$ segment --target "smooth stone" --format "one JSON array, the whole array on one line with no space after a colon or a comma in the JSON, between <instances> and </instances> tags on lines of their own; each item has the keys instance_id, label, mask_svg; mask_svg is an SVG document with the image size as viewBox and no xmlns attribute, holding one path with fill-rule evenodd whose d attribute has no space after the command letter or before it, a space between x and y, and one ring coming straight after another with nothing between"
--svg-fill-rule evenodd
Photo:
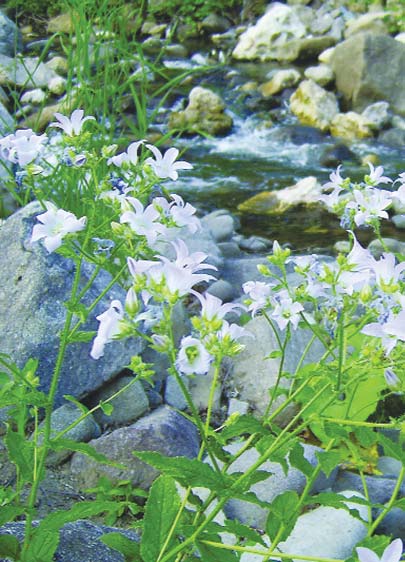
<instances>
[{"instance_id":1,"label":"smooth stone","mask_svg":"<svg viewBox=\"0 0 405 562\"><path fill-rule=\"evenodd\" d=\"M385 477L397 478L399 475L402 468L402 464L399 460L392 457L386 456L382 456L378 458L377 465L377 469L382 472Z\"/></svg>"},{"instance_id":2,"label":"smooth stone","mask_svg":"<svg viewBox=\"0 0 405 562\"><path fill-rule=\"evenodd\" d=\"M392 478L381 476L372 476L366 475L365 478L370 501L374 504L378 503L383 504L389 501L397 482L397 478ZM349 471L340 469L332 490L338 492L347 489L355 490L361 494L364 490L363 483L360 475ZM405 483L402 483L399 494L401 498L405 493Z\"/></svg>"},{"instance_id":3,"label":"smooth stone","mask_svg":"<svg viewBox=\"0 0 405 562\"><path fill-rule=\"evenodd\" d=\"M9 18L0 10L0 54L5 55L11 57L15 57L16 51L21 53L23 48L22 39L22 35L19 29L14 21Z\"/></svg>"},{"instance_id":4,"label":"smooth stone","mask_svg":"<svg viewBox=\"0 0 405 562\"><path fill-rule=\"evenodd\" d=\"M51 417L51 437L55 437L60 432L64 430L79 419L83 413L74 403L66 403L52 412ZM69 439L78 442L88 442L92 439L101 436L101 431L93 415L89 414L82 420L64 434L63 438ZM74 453L69 450L61 450L57 451L51 450L48 455L46 462L48 466L56 466L64 461ZM44 427L42 422L39 427L40 430ZM40 435L39 440L42 440Z\"/></svg>"},{"instance_id":5,"label":"smooth stone","mask_svg":"<svg viewBox=\"0 0 405 562\"><path fill-rule=\"evenodd\" d=\"M402 230L405 229L405 214L398 214L400 215L395 215L391 217L392 222L394 223L395 227Z\"/></svg>"},{"instance_id":6,"label":"smooth stone","mask_svg":"<svg viewBox=\"0 0 405 562\"><path fill-rule=\"evenodd\" d=\"M384 20L387 16L386 11L374 11L362 15L357 18L348 20L344 34L345 38L346 39L356 34L365 32L374 34L375 35L388 33L388 27Z\"/></svg>"},{"instance_id":7,"label":"smooth stone","mask_svg":"<svg viewBox=\"0 0 405 562\"><path fill-rule=\"evenodd\" d=\"M214 13L211 13L202 20L201 24L201 28L208 33L212 34L219 33L227 32L231 25L230 21L227 18Z\"/></svg>"},{"instance_id":8,"label":"smooth stone","mask_svg":"<svg viewBox=\"0 0 405 562\"><path fill-rule=\"evenodd\" d=\"M105 476L116 482L120 480L130 480L133 486L148 489L159 473L156 469L136 458L131 452L138 450L143 451L156 451L169 457L180 456L191 458L197 457L199 450L199 438L197 429L193 423L168 406L163 406L129 426L117 429L89 443L98 451L107 456L110 460L123 464L126 468L120 468L101 464L86 456L76 452L71 461L71 469L84 489L96 486L99 478Z\"/></svg>"},{"instance_id":9,"label":"smooth stone","mask_svg":"<svg viewBox=\"0 0 405 562\"><path fill-rule=\"evenodd\" d=\"M268 82L266 82L260 86L259 90L263 97L269 97L273 95L277 94L283 90L297 85L301 78L301 74L295 69L284 69L276 72L271 78Z\"/></svg>"},{"instance_id":10,"label":"smooth stone","mask_svg":"<svg viewBox=\"0 0 405 562\"><path fill-rule=\"evenodd\" d=\"M74 32L74 23L70 14L69 13L65 13L59 15L52 18L48 21L47 30L50 33L63 33L68 35Z\"/></svg>"},{"instance_id":11,"label":"smooth stone","mask_svg":"<svg viewBox=\"0 0 405 562\"><path fill-rule=\"evenodd\" d=\"M45 63L47 67L54 71L58 74L65 75L67 75L69 69L68 62L66 58L61 56L54 56L49 60Z\"/></svg>"},{"instance_id":12,"label":"smooth stone","mask_svg":"<svg viewBox=\"0 0 405 562\"><path fill-rule=\"evenodd\" d=\"M149 402L140 380L130 385L127 389L107 403L114 407L111 415L105 414L100 407L93 414L97 422L103 427L125 425L134 421L141 417L149 408ZM104 402L134 380L134 376L123 376L111 382L104 386L92 396L89 402L90 406L94 407L100 402Z\"/></svg>"},{"instance_id":13,"label":"smooth stone","mask_svg":"<svg viewBox=\"0 0 405 562\"><path fill-rule=\"evenodd\" d=\"M220 212L216 211L205 216L201 219L201 223L211 232L213 239L217 242L222 242L229 241L234 233L235 227L235 223L233 217L226 211Z\"/></svg>"},{"instance_id":14,"label":"smooth stone","mask_svg":"<svg viewBox=\"0 0 405 562\"><path fill-rule=\"evenodd\" d=\"M46 87L51 79L57 76L55 72L48 67L37 57L25 57L21 60L8 57L5 55L0 55L0 85L10 86L10 85L27 88L39 88Z\"/></svg>"},{"instance_id":15,"label":"smooth stone","mask_svg":"<svg viewBox=\"0 0 405 562\"><path fill-rule=\"evenodd\" d=\"M55 95L62 95L66 90L67 83L66 79L60 76L56 76L49 80L48 84L48 88L49 92Z\"/></svg>"},{"instance_id":16,"label":"smooth stone","mask_svg":"<svg viewBox=\"0 0 405 562\"><path fill-rule=\"evenodd\" d=\"M334 79L334 75L333 71L330 66L325 64L320 65L308 67L304 72L306 78L313 81L322 87L327 85L331 83Z\"/></svg>"},{"instance_id":17,"label":"smooth stone","mask_svg":"<svg viewBox=\"0 0 405 562\"><path fill-rule=\"evenodd\" d=\"M247 238L244 237L240 240L239 245L240 249L252 253L261 253L265 252L270 249L271 244L269 240L256 236L252 236Z\"/></svg>"},{"instance_id":18,"label":"smooth stone","mask_svg":"<svg viewBox=\"0 0 405 562\"><path fill-rule=\"evenodd\" d=\"M212 283L208 288L206 292L218 298L223 302L229 302L233 300L236 296L236 292L234 287L228 282L223 279L219 279L219 280Z\"/></svg>"},{"instance_id":19,"label":"smooth stone","mask_svg":"<svg viewBox=\"0 0 405 562\"><path fill-rule=\"evenodd\" d=\"M384 244L385 244L390 252L401 254L405 253L405 243L392 238L383 237ZM371 253L375 259L380 258L385 251L386 251L381 244L380 240L376 239L371 241L367 248Z\"/></svg>"},{"instance_id":20,"label":"smooth stone","mask_svg":"<svg viewBox=\"0 0 405 562\"><path fill-rule=\"evenodd\" d=\"M363 111L361 115L369 122L371 127L375 130L379 130L386 126L389 122L391 118L389 110L389 103L384 101L380 101L370 105Z\"/></svg>"},{"instance_id":21,"label":"smooth stone","mask_svg":"<svg viewBox=\"0 0 405 562\"><path fill-rule=\"evenodd\" d=\"M105 545L100 539L104 534L112 532L117 532L122 534L129 539L135 542L139 542L139 535L132 530L125 530L96 524L89 521L82 520L78 520L74 522L65 524L60 531L60 540L55 555L58 562L125 562L123 555L116 550ZM0 535L13 535L20 541L24 539L25 521L8 523L0 528ZM0 562L5 562L5 559L1 558ZM34 522L34 527L39 523L40 522Z\"/></svg>"},{"instance_id":22,"label":"smooth stone","mask_svg":"<svg viewBox=\"0 0 405 562\"><path fill-rule=\"evenodd\" d=\"M262 417L267 411L271 392L278 378L280 358L267 358L272 351L279 351L279 346L276 338L266 319L262 316L255 316L245 326L246 330L251 333L253 337L245 337L239 340L247 346L233 361L233 369L226 381L228 391L236 391L239 399L249 402L255 416ZM299 328L291 331L291 338L287 345L285 356L284 371L293 374L307 345L311 338L311 333L307 330ZM323 346L316 339L310 347L305 357L303 364L318 362L324 352ZM291 420L296 410L295 405L290 405L283 410L277 418L277 423L284 425ZM284 397L279 396L272 405L270 412L272 412L285 401ZM280 383L282 388L289 388L291 381L282 376Z\"/></svg>"},{"instance_id":23,"label":"smooth stone","mask_svg":"<svg viewBox=\"0 0 405 562\"><path fill-rule=\"evenodd\" d=\"M27 91L21 96L20 101L23 104L28 104L39 105L45 101L47 96L43 89L38 88L36 89Z\"/></svg>"},{"instance_id":24,"label":"smooth stone","mask_svg":"<svg viewBox=\"0 0 405 562\"><path fill-rule=\"evenodd\" d=\"M249 410L249 403L245 401L237 399L238 398L230 398L228 405L228 409L227 413L228 417L229 417L235 414L241 415L245 415L248 414Z\"/></svg>"},{"instance_id":25,"label":"smooth stone","mask_svg":"<svg viewBox=\"0 0 405 562\"><path fill-rule=\"evenodd\" d=\"M230 258L239 257L241 253L240 250L239 245L232 239L231 241L227 242L222 242L218 243L218 247L220 250L224 258Z\"/></svg>"},{"instance_id":26,"label":"smooth stone","mask_svg":"<svg viewBox=\"0 0 405 562\"><path fill-rule=\"evenodd\" d=\"M405 144L405 129L396 127L381 132L378 137L378 141L385 144L389 146L399 147L402 148Z\"/></svg>"},{"instance_id":27,"label":"smooth stone","mask_svg":"<svg viewBox=\"0 0 405 562\"><path fill-rule=\"evenodd\" d=\"M346 559L350 557L354 548L367 534L367 527L365 523L351 515L348 511L327 506L321 506L301 515L300 515L292 531L287 540L279 544L280 550L285 553L334 559ZM347 502L350 507L358 510L364 520L367 520L367 508L358 504ZM353 496L360 495L353 491L344 491L344 496L348 498ZM299 560L292 557L294 562Z\"/></svg>"},{"instance_id":28,"label":"smooth stone","mask_svg":"<svg viewBox=\"0 0 405 562\"><path fill-rule=\"evenodd\" d=\"M330 132L332 136L352 140L373 137L374 124L369 122L367 118L363 115L352 111L345 113L339 113L335 115L330 124Z\"/></svg>"},{"instance_id":29,"label":"smooth stone","mask_svg":"<svg viewBox=\"0 0 405 562\"><path fill-rule=\"evenodd\" d=\"M395 537L395 538L399 538L405 541L405 511L402 509L393 507L387 514L381 522L376 529L377 533ZM382 512L378 509L378 515Z\"/></svg>"}]
</instances>

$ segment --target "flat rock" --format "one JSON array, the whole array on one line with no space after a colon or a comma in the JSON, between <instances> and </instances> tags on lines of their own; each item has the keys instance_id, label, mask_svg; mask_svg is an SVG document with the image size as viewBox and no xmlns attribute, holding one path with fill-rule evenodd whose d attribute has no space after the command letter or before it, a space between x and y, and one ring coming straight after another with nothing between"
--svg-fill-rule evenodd
<instances>
[{"instance_id":1,"label":"flat rock","mask_svg":"<svg viewBox=\"0 0 405 562\"><path fill-rule=\"evenodd\" d=\"M199 437L195 425L173 409L167 406L163 406L128 427L123 427L90 442L97 451L106 455L109 459L125 466L125 469L101 464L82 454L76 453L71 460L71 470L77 477L83 488L94 487L101 476L105 476L114 481L123 480L130 480L133 486L148 489L158 474L158 471L135 457L132 452L136 450L145 451L156 451L170 457L177 456L184 456L190 458L195 458L199 450Z\"/></svg>"},{"instance_id":2,"label":"flat rock","mask_svg":"<svg viewBox=\"0 0 405 562\"><path fill-rule=\"evenodd\" d=\"M10 86L15 86L29 88L39 88L46 87L51 79L58 75L43 63L36 57L13 58L0 54L0 85Z\"/></svg>"}]
</instances>

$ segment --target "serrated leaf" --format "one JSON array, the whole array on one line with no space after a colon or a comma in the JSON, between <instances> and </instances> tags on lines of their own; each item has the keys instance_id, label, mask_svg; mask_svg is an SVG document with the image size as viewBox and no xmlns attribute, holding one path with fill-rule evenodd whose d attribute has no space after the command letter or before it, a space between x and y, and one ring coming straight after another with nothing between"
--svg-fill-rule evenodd
<instances>
[{"instance_id":1,"label":"serrated leaf","mask_svg":"<svg viewBox=\"0 0 405 562\"><path fill-rule=\"evenodd\" d=\"M315 453L322 470L328 478L333 470L338 466L341 461L341 453L337 451L318 451Z\"/></svg>"},{"instance_id":2,"label":"serrated leaf","mask_svg":"<svg viewBox=\"0 0 405 562\"><path fill-rule=\"evenodd\" d=\"M6 505L1 507L0 512L0 527L4 525L5 523L14 521L16 517L21 516L24 512L24 508L22 507L10 505Z\"/></svg>"},{"instance_id":3,"label":"serrated leaf","mask_svg":"<svg viewBox=\"0 0 405 562\"><path fill-rule=\"evenodd\" d=\"M140 550L143 562L156 562L163 547L181 506L181 502L176 487L175 481L171 476L163 475L158 478L152 485L146 506L143 525L143 531ZM174 534L167 547L171 546L176 535Z\"/></svg>"},{"instance_id":4,"label":"serrated leaf","mask_svg":"<svg viewBox=\"0 0 405 562\"><path fill-rule=\"evenodd\" d=\"M239 437L245 434L252 435L257 433L266 435L268 432L262 425L259 421L252 416L248 415L239 415L235 420L231 420L231 422L225 426L220 434L220 439L223 443L234 437Z\"/></svg>"},{"instance_id":5,"label":"serrated leaf","mask_svg":"<svg viewBox=\"0 0 405 562\"><path fill-rule=\"evenodd\" d=\"M266 523L266 531L272 541L277 536L279 540L283 541L288 537L295 524L299 514L297 507L299 503L299 497L296 491L289 490L279 495L273 500Z\"/></svg>"},{"instance_id":6,"label":"serrated leaf","mask_svg":"<svg viewBox=\"0 0 405 562\"><path fill-rule=\"evenodd\" d=\"M304 453L304 448L301 443L297 442L293 447L289 454L289 460L291 465L299 470L308 478L312 476L314 468L309 461L305 458Z\"/></svg>"},{"instance_id":7,"label":"serrated leaf","mask_svg":"<svg viewBox=\"0 0 405 562\"><path fill-rule=\"evenodd\" d=\"M34 461L34 445L32 441L27 441L23 436L18 433L13 431L9 426L4 440L8 451L9 458L18 468L23 478L26 482L32 482Z\"/></svg>"},{"instance_id":8,"label":"serrated leaf","mask_svg":"<svg viewBox=\"0 0 405 562\"><path fill-rule=\"evenodd\" d=\"M227 479L221 474L216 472L208 465L196 459L190 459L186 457L167 457L157 452L141 451L133 451L133 454L141 460L161 471L162 473L172 477L185 487L202 487L222 493L226 487L225 483Z\"/></svg>"},{"instance_id":9,"label":"serrated leaf","mask_svg":"<svg viewBox=\"0 0 405 562\"><path fill-rule=\"evenodd\" d=\"M70 337L69 335L68 342L71 343L79 342L81 343L85 343L89 342L93 340L97 333L96 331L75 331Z\"/></svg>"},{"instance_id":10,"label":"serrated leaf","mask_svg":"<svg viewBox=\"0 0 405 562\"><path fill-rule=\"evenodd\" d=\"M216 547L205 543L201 541L196 541L196 545L200 555L202 562L238 562L239 558L236 554L229 550L221 548Z\"/></svg>"},{"instance_id":11,"label":"serrated leaf","mask_svg":"<svg viewBox=\"0 0 405 562\"><path fill-rule=\"evenodd\" d=\"M226 519L224 523L224 530L233 534L237 537L240 538L246 539L255 543L258 543L266 547L267 546L262 537L259 533L252 528L248 526L238 522L237 520L230 520Z\"/></svg>"},{"instance_id":12,"label":"serrated leaf","mask_svg":"<svg viewBox=\"0 0 405 562\"><path fill-rule=\"evenodd\" d=\"M121 533L117 532L112 532L103 535L99 538L102 542L111 548L116 550L124 556L125 562L142 562L139 549L139 544L133 541Z\"/></svg>"},{"instance_id":13,"label":"serrated leaf","mask_svg":"<svg viewBox=\"0 0 405 562\"><path fill-rule=\"evenodd\" d=\"M0 536L0 556L10 558L13 560L17 560L21 549L19 542L15 536L6 534Z\"/></svg>"},{"instance_id":14,"label":"serrated leaf","mask_svg":"<svg viewBox=\"0 0 405 562\"><path fill-rule=\"evenodd\" d=\"M396 443L381 433L377 435L379 443L383 446L385 455L390 456L398 460L403 464L405 464L405 454L400 443Z\"/></svg>"},{"instance_id":15,"label":"serrated leaf","mask_svg":"<svg viewBox=\"0 0 405 562\"><path fill-rule=\"evenodd\" d=\"M87 443L77 442L73 440L61 437L55 440L51 440L50 443L53 450L69 450L87 455L95 460L100 463L115 467L121 469L127 468L121 464L111 460L106 456L104 454L100 453L93 447Z\"/></svg>"},{"instance_id":16,"label":"serrated leaf","mask_svg":"<svg viewBox=\"0 0 405 562\"><path fill-rule=\"evenodd\" d=\"M30 543L30 562L51 562L59 543L59 530L66 524L80 519L84 519L105 512L110 512L116 510L116 503L112 501L89 501L74 504L72 508L66 511L59 511L53 512L44 518L34 530Z\"/></svg>"}]
</instances>

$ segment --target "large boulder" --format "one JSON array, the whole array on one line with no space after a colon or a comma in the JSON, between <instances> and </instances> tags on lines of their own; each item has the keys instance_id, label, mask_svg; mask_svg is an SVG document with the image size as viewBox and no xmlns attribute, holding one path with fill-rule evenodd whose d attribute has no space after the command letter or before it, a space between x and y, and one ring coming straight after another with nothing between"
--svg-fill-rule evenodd
<instances>
[{"instance_id":1,"label":"large boulder","mask_svg":"<svg viewBox=\"0 0 405 562\"><path fill-rule=\"evenodd\" d=\"M362 33L348 39L335 48L332 59L332 67L334 71L337 89L344 97L348 106L359 112L363 111L366 107L374 102L382 100L389 102L391 109L395 112L405 116L405 45L386 35L375 35L368 33Z\"/></svg>"},{"instance_id":2,"label":"large boulder","mask_svg":"<svg viewBox=\"0 0 405 562\"><path fill-rule=\"evenodd\" d=\"M335 96L332 92L328 92L321 87L312 80L304 80L299 86L290 99L290 109L298 118L303 125L307 125L315 127L325 131L329 129L331 121L339 111L338 104Z\"/></svg>"},{"instance_id":3,"label":"large boulder","mask_svg":"<svg viewBox=\"0 0 405 562\"><path fill-rule=\"evenodd\" d=\"M349 112L337 114L333 119L330 126L330 131L333 136L343 138L349 140L353 140L359 138L367 138L373 136L373 124L365 116L352 111Z\"/></svg>"},{"instance_id":4,"label":"large boulder","mask_svg":"<svg viewBox=\"0 0 405 562\"><path fill-rule=\"evenodd\" d=\"M29 358L38 359L39 365L37 373L40 378L40 388L45 391L49 389L59 348L59 337L64 325L67 310L64 304L70 299L74 272L74 262L55 253L49 254L40 243L31 243L30 239L36 216L43 211L38 203L31 203L5 221L0 227L0 246L2 250L0 260L0 351L6 354L21 368ZM129 362L131 357L141 352L144 346L140 340L128 339L111 343L103 357L96 361L90 357L91 343L73 343L68 346L62 368L56 399L57 407L62 403L64 394L69 394L81 399L118 374ZM98 330L97 316L108 308L112 299L125 300L125 292L116 286L103 297L92 312L83 330ZM103 270L98 276L82 301L87 306L100 295L112 278ZM93 273L93 266L85 264L81 281L83 287Z\"/></svg>"},{"instance_id":5,"label":"large boulder","mask_svg":"<svg viewBox=\"0 0 405 562\"><path fill-rule=\"evenodd\" d=\"M218 94L208 89L199 86L192 89L189 96L189 102L184 111L174 112L170 115L169 122L169 127L173 129L179 129L188 133L197 133L201 132L213 135L219 135L228 133L233 125L233 121L231 117L225 113L225 104Z\"/></svg>"}]
</instances>

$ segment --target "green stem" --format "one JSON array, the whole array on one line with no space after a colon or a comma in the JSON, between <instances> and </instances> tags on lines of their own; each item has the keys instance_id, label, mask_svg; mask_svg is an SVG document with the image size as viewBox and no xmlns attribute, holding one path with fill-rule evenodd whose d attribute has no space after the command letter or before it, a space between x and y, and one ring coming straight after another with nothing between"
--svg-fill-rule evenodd
<instances>
[{"instance_id":1,"label":"green stem","mask_svg":"<svg viewBox=\"0 0 405 562\"><path fill-rule=\"evenodd\" d=\"M36 472L35 476L28 499L24 541L22 548L22 554L23 558L27 554L32 533L32 524L39 485L42 477L49 448L49 444L51 433L51 417L66 350L68 343L70 327L73 317L73 312L67 310L64 326L60 340L59 348L54 370L48 395L48 399L45 408L45 412L43 442L37 464L35 468ZM71 293L71 300L75 299L78 292L81 273L82 258L80 256L76 266Z\"/></svg>"},{"instance_id":2,"label":"green stem","mask_svg":"<svg viewBox=\"0 0 405 562\"><path fill-rule=\"evenodd\" d=\"M341 385L342 377L342 373L345 361L346 347L346 335L344 323L345 323L345 313L343 308L340 317L339 322L338 345L338 371L336 383L336 392L339 392Z\"/></svg>"},{"instance_id":3,"label":"green stem","mask_svg":"<svg viewBox=\"0 0 405 562\"><path fill-rule=\"evenodd\" d=\"M368 532L368 536L371 536L384 518L389 512L393 506L400 490L403 481L405 476L405 466L402 466L395 486L390 499L380 514L373 523L370 527Z\"/></svg>"}]
</instances>

